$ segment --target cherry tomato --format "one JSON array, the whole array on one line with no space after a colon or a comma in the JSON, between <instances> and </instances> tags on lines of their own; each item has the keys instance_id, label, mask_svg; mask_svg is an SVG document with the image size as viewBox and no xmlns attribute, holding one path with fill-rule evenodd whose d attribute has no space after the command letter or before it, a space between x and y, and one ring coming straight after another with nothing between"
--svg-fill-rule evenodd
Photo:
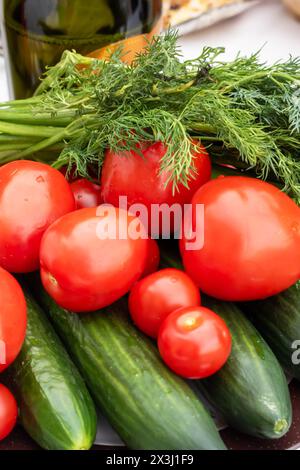
<instances>
[{"instance_id":1,"label":"cherry tomato","mask_svg":"<svg viewBox=\"0 0 300 470\"><path fill-rule=\"evenodd\" d=\"M277 294L293 285L300 277L300 209L288 196L272 185L257 179L234 176L215 179L198 190L193 199L193 231L204 230L204 246L195 250L187 249L188 236L182 240L181 249L185 270L194 280L200 289L211 296L228 301L247 301L265 298ZM196 226L195 210L197 204L204 204L204 226Z\"/></svg>"},{"instance_id":2,"label":"cherry tomato","mask_svg":"<svg viewBox=\"0 0 300 470\"><path fill-rule=\"evenodd\" d=\"M194 163L195 171L191 171L191 177L188 188L181 184L178 186L179 191L173 192L173 185L171 181L168 183L170 175L168 171L160 172L160 167L161 161L167 150L167 148L161 141L150 145L142 144L140 150L143 156L133 151L129 153L117 154L111 151L107 151L102 171L101 184L103 201L119 207L119 196L127 196L128 208L136 203L145 205L150 216L152 204L166 204L170 207L176 203L182 205L190 202L193 195L197 189L211 178L211 163L209 155L203 146L198 145L198 153L194 152ZM160 223L157 227L157 223L149 217L145 222L149 224L149 231L156 234L164 231ZM171 229L177 230L180 226L181 220L171 222Z\"/></svg>"},{"instance_id":3,"label":"cherry tomato","mask_svg":"<svg viewBox=\"0 0 300 470\"><path fill-rule=\"evenodd\" d=\"M158 338L158 345L161 356L170 369L180 376L190 379L201 379L212 375L218 371L226 362L231 352L231 335L223 319L210 310L204 307L189 307L180 309L172 313L165 319L160 328Z\"/></svg>"},{"instance_id":4,"label":"cherry tomato","mask_svg":"<svg viewBox=\"0 0 300 470\"><path fill-rule=\"evenodd\" d=\"M100 206L96 208L82 209L66 215L54 223L47 231L42 240L40 256L41 264L41 275L44 287L60 306L76 312L94 311L111 304L128 292L132 286L141 276L145 269L148 252L148 239L139 238L135 239L131 236L130 229L136 224L142 225L139 220L126 211L106 206ZM109 227L112 231L104 232ZM117 229L114 234L115 225Z\"/></svg>"},{"instance_id":5,"label":"cherry tomato","mask_svg":"<svg viewBox=\"0 0 300 470\"><path fill-rule=\"evenodd\" d=\"M0 303L1 307L0 312L0 372L6 369L15 359L19 353L25 338L26 330L26 322L27 318L26 311L26 301L22 290L19 284L11 274L1 268L0 269Z\"/></svg>"},{"instance_id":6,"label":"cherry tomato","mask_svg":"<svg viewBox=\"0 0 300 470\"><path fill-rule=\"evenodd\" d=\"M149 238L148 247L148 253L146 265L146 268L142 276L143 277L145 277L157 271L159 266L160 260L160 251L157 242L153 239Z\"/></svg>"},{"instance_id":7,"label":"cherry tomato","mask_svg":"<svg viewBox=\"0 0 300 470\"><path fill-rule=\"evenodd\" d=\"M168 268L159 271L143 279L135 284L130 292L129 301L129 308L132 319L138 328L146 334L156 339L161 324L166 317L171 313L181 307L198 306L201 302L199 290L190 278L182 271L172 268Z\"/></svg>"},{"instance_id":8,"label":"cherry tomato","mask_svg":"<svg viewBox=\"0 0 300 470\"><path fill-rule=\"evenodd\" d=\"M39 269L39 253L41 238L46 229L57 219L63 215L75 209L74 197L68 184L60 172L45 164L31 161L16 161L0 167L0 266L11 272L24 273Z\"/></svg>"},{"instance_id":9,"label":"cherry tomato","mask_svg":"<svg viewBox=\"0 0 300 470\"><path fill-rule=\"evenodd\" d=\"M0 441L5 439L11 432L16 424L18 413L18 409L17 404L15 399L11 393L4 385L0 384Z\"/></svg>"},{"instance_id":10,"label":"cherry tomato","mask_svg":"<svg viewBox=\"0 0 300 470\"><path fill-rule=\"evenodd\" d=\"M91 182L86 179L79 179L70 184L75 199L76 209L88 208L95 207L99 206L102 202L101 194L101 190L100 186Z\"/></svg>"}]
</instances>

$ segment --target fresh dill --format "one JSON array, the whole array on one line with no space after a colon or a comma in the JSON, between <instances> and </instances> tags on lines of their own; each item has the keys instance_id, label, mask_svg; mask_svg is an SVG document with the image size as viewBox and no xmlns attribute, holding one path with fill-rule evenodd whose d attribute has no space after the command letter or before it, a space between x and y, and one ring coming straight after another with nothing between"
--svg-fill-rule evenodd
<instances>
[{"instance_id":1,"label":"fresh dill","mask_svg":"<svg viewBox=\"0 0 300 470\"><path fill-rule=\"evenodd\" d=\"M148 45L147 50L137 56L131 67L122 62L122 49L113 54L109 62L81 56L75 52L66 51L57 65L48 69L34 97L26 100L8 102L0 105L0 162L27 157L50 161L58 168L62 166L75 167L81 176L87 176L90 165L96 166L100 173L107 147L117 151L133 149L140 140L156 141L161 140L168 144L168 150L161 163L161 170L168 170L175 189L179 181L188 186L188 177L193 160L191 152L194 144L190 137L199 139L208 147L215 163L230 163L238 168L249 169L260 177L276 180L300 203L300 58L291 57L286 61L268 65L260 61L259 52L247 57L239 56L231 62L223 61L219 58L225 49L205 47L196 59L183 62L175 31L170 31L165 36L157 37Z\"/></svg>"}]
</instances>

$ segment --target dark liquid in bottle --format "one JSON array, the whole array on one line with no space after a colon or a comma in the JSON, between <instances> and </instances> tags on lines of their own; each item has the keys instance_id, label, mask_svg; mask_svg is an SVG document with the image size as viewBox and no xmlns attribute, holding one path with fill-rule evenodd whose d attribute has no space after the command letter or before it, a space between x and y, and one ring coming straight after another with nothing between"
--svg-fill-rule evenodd
<instances>
[{"instance_id":1,"label":"dark liquid in bottle","mask_svg":"<svg viewBox=\"0 0 300 470\"><path fill-rule=\"evenodd\" d=\"M16 98L22 98L32 95L38 84L39 80L47 65L53 65L59 61L64 50L73 49L83 54L87 54L107 45L136 35L149 33L161 17L162 0L4 0L4 29L10 68L12 90Z\"/></svg>"}]
</instances>

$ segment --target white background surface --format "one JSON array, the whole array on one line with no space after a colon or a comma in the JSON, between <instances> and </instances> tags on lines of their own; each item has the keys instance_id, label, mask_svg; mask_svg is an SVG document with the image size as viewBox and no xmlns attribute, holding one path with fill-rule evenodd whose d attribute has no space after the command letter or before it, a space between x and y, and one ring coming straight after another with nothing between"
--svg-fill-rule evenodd
<instances>
[{"instance_id":1,"label":"white background surface","mask_svg":"<svg viewBox=\"0 0 300 470\"><path fill-rule=\"evenodd\" d=\"M290 54L295 55L300 55L300 22L295 19L286 9L282 4L280 0L262 0L260 5L256 6L242 14L242 15L218 24L210 28L189 35L181 39L184 56L190 58L197 56L203 46L207 45L212 46L226 46L226 58L231 59L240 51L245 54L248 54L258 50L264 45L262 56L267 61L272 62L286 57ZM0 57L0 101L8 100L8 94L5 74L4 61Z\"/></svg>"},{"instance_id":2,"label":"white background surface","mask_svg":"<svg viewBox=\"0 0 300 470\"><path fill-rule=\"evenodd\" d=\"M244 54L249 54L258 50L265 45L262 51L262 57L267 61L272 62L285 58L290 54L295 55L300 55L300 23L286 8L280 0L261 0L260 4L248 10L243 14L199 32L185 37L181 39L184 49L184 53L186 57L191 58L197 56L200 48L206 45L211 46L226 46L226 58L231 59L240 51Z\"/></svg>"}]
</instances>

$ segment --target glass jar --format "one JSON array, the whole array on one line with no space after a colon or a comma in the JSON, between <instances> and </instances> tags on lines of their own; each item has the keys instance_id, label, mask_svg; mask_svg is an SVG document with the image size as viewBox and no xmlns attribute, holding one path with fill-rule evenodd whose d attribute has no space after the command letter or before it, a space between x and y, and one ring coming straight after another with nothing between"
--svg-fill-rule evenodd
<instances>
[{"instance_id":1,"label":"glass jar","mask_svg":"<svg viewBox=\"0 0 300 470\"><path fill-rule=\"evenodd\" d=\"M59 61L64 50L73 49L82 54L89 54L96 50L100 50L107 45L142 35L149 35L159 27L162 10L162 0L0 0L0 6L3 43L7 66L11 98L24 98L32 95L39 82L41 76L48 65L53 65Z\"/></svg>"}]
</instances>

